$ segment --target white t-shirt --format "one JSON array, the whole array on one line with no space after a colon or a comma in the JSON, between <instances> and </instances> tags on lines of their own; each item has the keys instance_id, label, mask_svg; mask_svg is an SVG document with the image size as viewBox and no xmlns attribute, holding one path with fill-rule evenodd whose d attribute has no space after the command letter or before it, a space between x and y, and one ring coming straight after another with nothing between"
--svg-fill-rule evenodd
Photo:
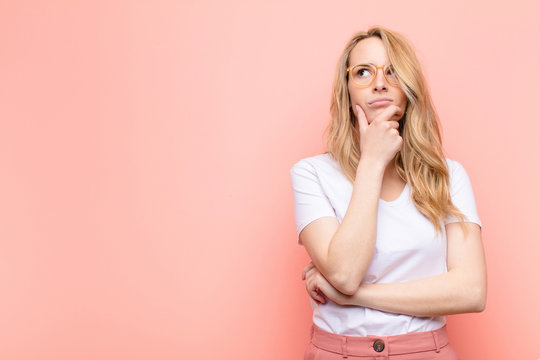
<instances>
[{"instance_id":1,"label":"white t-shirt","mask_svg":"<svg viewBox=\"0 0 540 360\"><path fill-rule=\"evenodd\" d=\"M364 278L363 283L395 283L423 278L447 272L446 255L447 249L445 232L438 236L433 225L413 204L409 192L409 186L407 183L399 198L389 202L379 199L376 242L373 258ZM337 163L329 153L325 153L302 159L292 166L290 173L294 199L294 211L299 245L303 245L300 240L299 235L303 228L311 222L319 218L329 216L334 217L341 223L350 202L353 186L345 176ZM357 336L375 335L386 336L415 332L435 330L442 327L446 322L446 316L422 317L391 313L358 306L341 306L327 299L326 304L318 304L309 297L312 306L314 324L326 331L342 335ZM456 161L446 158L450 173L450 193L453 204L465 215L467 221L476 223L481 226L470 181L464 167ZM447 217L440 225L460 221L455 217Z\"/></svg>"}]
</instances>

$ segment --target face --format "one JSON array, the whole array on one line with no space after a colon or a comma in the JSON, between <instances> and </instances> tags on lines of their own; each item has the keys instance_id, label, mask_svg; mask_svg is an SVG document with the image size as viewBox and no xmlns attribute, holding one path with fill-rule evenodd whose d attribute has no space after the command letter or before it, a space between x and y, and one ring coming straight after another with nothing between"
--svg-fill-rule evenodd
<instances>
[{"instance_id":1,"label":"face","mask_svg":"<svg viewBox=\"0 0 540 360\"><path fill-rule=\"evenodd\" d=\"M355 105L359 105L365 113L369 125L378 114L391 104L396 105L402 110L400 114L404 114L407 103L406 95L398 85L392 85L386 81L382 69L378 69L377 73L375 78L370 86L362 87L355 85L349 76L348 87L352 108L356 116L358 116ZM385 48L381 39L377 37L371 37L362 40L354 47L350 54L349 61L349 66L353 66L362 63L371 63L377 66L381 66L389 64ZM377 104L371 104L372 101L381 98L389 98L389 102ZM399 121L402 115L396 113L390 120Z\"/></svg>"}]
</instances>

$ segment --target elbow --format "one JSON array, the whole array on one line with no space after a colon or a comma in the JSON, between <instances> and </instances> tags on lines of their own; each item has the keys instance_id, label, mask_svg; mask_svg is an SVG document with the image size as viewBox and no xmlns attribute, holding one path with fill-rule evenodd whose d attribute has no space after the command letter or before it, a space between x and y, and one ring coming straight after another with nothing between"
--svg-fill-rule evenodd
<instances>
[{"instance_id":1,"label":"elbow","mask_svg":"<svg viewBox=\"0 0 540 360\"><path fill-rule=\"evenodd\" d=\"M485 291L482 291L480 296L477 298L476 305L477 305L476 312L481 312L485 310L487 300L487 296Z\"/></svg>"},{"instance_id":2,"label":"elbow","mask_svg":"<svg viewBox=\"0 0 540 360\"><path fill-rule=\"evenodd\" d=\"M359 288L359 284L355 284L347 283L345 284L344 284L342 293L346 295L353 295L357 292Z\"/></svg>"},{"instance_id":3,"label":"elbow","mask_svg":"<svg viewBox=\"0 0 540 360\"><path fill-rule=\"evenodd\" d=\"M471 304L470 309L471 307L471 312L478 312L476 313L482 312L485 310L487 298L486 288L482 286L477 286L472 292L471 290L471 295L470 300Z\"/></svg>"},{"instance_id":4,"label":"elbow","mask_svg":"<svg viewBox=\"0 0 540 360\"><path fill-rule=\"evenodd\" d=\"M457 277L457 282L455 283L459 288L458 302L456 306L459 310L452 313L479 313L485 310L487 298L487 280L486 276L471 277L467 274Z\"/></svg>"},{"instance_id":5,"label":"elbow","mask_svg":"<svg viewBox=\"0 0 540 360\"><path fill-rule=\"evenodd\" d=\"M331 283L335 288L343 294L348 295L354 295L358 290L360 285L360 281L355 281L351 279L350 275L336 275Z\"/></svg>"}]
</instances>

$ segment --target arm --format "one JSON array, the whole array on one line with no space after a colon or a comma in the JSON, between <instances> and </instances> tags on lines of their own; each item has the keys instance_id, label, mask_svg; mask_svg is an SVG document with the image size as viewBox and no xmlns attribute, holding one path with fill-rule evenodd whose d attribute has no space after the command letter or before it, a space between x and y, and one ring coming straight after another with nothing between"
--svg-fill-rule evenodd
<instances>
[{"instance_id":1,"label":"arm","mask_svg":"<svg viewBox=\"0 0 540 360\"><path fill-rule=\"evenodd\" d=\"M306 288L311 297L318 302L325 303L325 297L321 296L320 292L333 301L341 305L362 306L388 312L418 316L434 316L473 312L480 312L485 308L487 287L487 280L480 228L477 224L466 223L470 231L469 236L464 240L459 224L454 223L446 225L448 244L447 260L449 272L425 278L400 283L380 284L362 284L358 290L352 295L343 294L333 287L320 273L312 263L308 264L303 271L302 278L306 280Z\"/></svg>"},{"instance_id":2,"label":"arm","mask_svg":"<svg viewBox=\"0 0 540 360\"><path fill-rule=\"evenodd\" d=\"M378 202L384 169L384 164L367 157L362 157L359 163L349 204L341 224L334 215L334 210L325 195L313 166L294 166L291 170L291 178L295 199L295 212L297 224L307 224L299 233L299 239L305 248L317 269L332 285L342 293L353 294L357 291L368 267L372 260L375 246Z\"/></svg>"},{"instance_id":3,"label":"arm","mask_svg":"<svg viewBox=\"0 0 540 360\"><path fill-rule=\"evenodd\" d=\"M446 224L448 247L447 258L448 272L430 277L400 283L384 284L362 284L358 291L351 297L346 298L349 305L363 306L383 311L418 316L434 316L483 311L486 303L487 285L487 277L484 254L481 237L481 228L475 223L466 223L470 230L469 236L465 239L458 223Z\"/></svg>"},{"instance_id":4,"label":"arm","mask_svg":"<svg viewBox=\"0 0 540 360\"><path fill-rule=\"evenodd\" d=\"M361 159L359 163L351 199L345 215L339 227L329 243L326 261L327 269L333 269L334 276L330 276L332 284L338 284L338 288L341 292L351 295L356 292L372 260L375 245L377 220L378 201L384 173L384 168L380 163Z\"/></svg>"},{"instance_id":5,"label":"arm","mask_svg":"<svg viewBox=\"0 0 540 360\"><path fill-rule=\"evenodd\" d=\"M357 291L372 260L375 246L377 226L378 203L384 175L387 165L399 150L403 141L397 129L399 125L397 121L389 120L403 111L397 106L391 105L387 107L369 124L361 107L356 105L361 147L360 151L361 155L357 169L350 201L342 222L338 224L337 219L330 217L322 218L311 222L300 232L299 236L314 264L331 284L341 292L351 295Z\"/></svg>"}]
</instances>

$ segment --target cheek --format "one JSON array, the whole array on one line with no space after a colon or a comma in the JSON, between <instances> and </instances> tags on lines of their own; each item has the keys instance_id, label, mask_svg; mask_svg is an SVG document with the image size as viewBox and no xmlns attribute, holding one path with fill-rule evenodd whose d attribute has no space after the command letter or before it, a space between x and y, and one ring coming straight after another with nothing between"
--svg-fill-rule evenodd
<instances>
[{"instance_id":1,"label":"cheek","mask_svg":"<svg viewBox=\"0 0 540 360\"><path fill-rule=\"evenodd\" d=\"M406 93L401 89L399 91L401 97L404 103L405 102L406 104L407 98Z\"/></svg>"},{"instance_id":2,"label":"cheek","mask_svg":"<svg viewBox=\"0 0 540 360\"><path fill-rule=\"evenodd\" d=\"M348 86L348 90L349 98L351 101L351 103L354 103L355 99L355 95L353 90L349 84Z\"/></svg>"},{"instance_id":3,"label":"cheek","mask_svg":"<svg viewBox=\"0 0 540 360\"><path fill-rule=\"evenodd\" d=\"M351 89L351 87L349 87L349 97L351 101L351 104L363 104L363 97L357 89Z\"/></svg>"},{"instance_id":4,"label":"cheek","mask_svg":"<svg viewBox=\"0 0 540 360\"><path fill-rule=\"evenodd\" d=\"M398 99L398 106L405 108L407 104L407 99L405 93L403 91L399 91L401 92L395 97Z\"/></svg>"}]
</instances>

